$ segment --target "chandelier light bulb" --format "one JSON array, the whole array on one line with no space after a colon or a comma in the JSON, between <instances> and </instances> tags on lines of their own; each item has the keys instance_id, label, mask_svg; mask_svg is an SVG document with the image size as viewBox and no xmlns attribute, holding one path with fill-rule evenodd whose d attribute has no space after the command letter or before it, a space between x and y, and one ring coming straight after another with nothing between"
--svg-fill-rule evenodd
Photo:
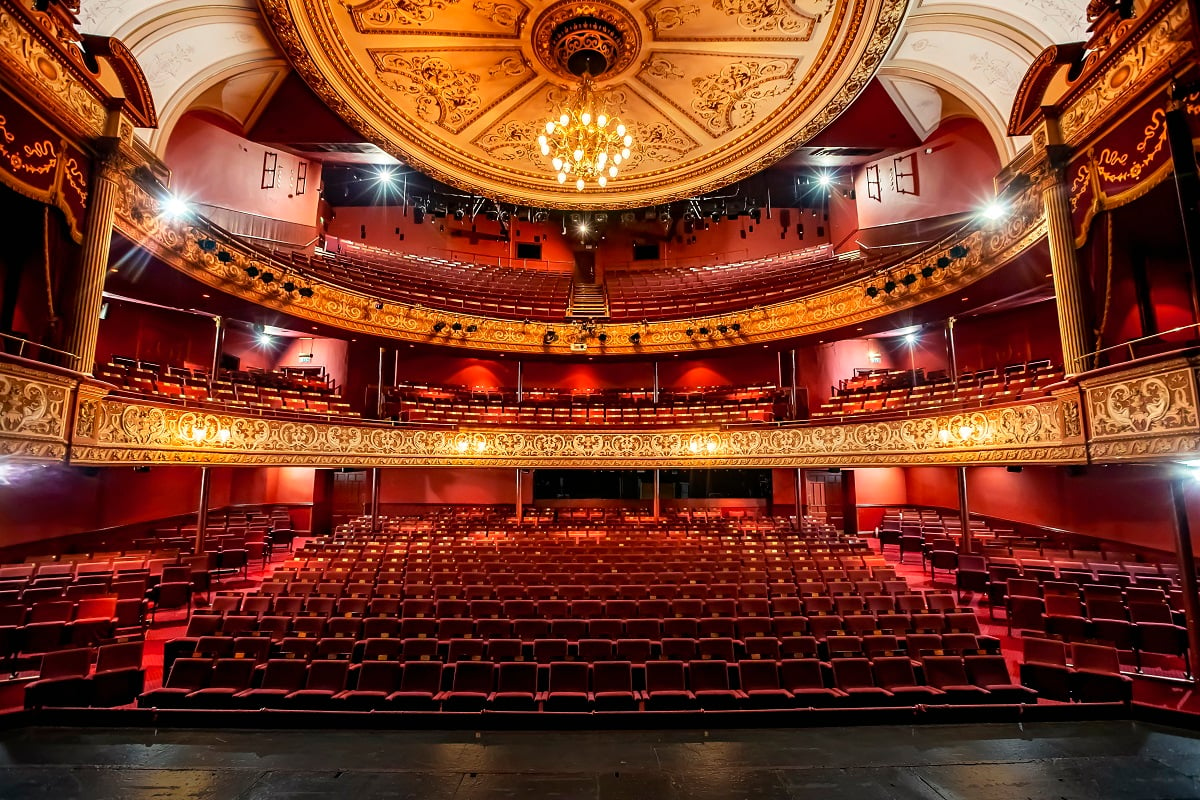
<instances>
[{"instance_id":1,"label":"chandelier light bulb","mask_svg":"<svg viewBox=\"0 0 1200 800\"><path fill-rule=\"evenodd\" d=\"M593 90L590 75L585 74L569 99L561 105L557 122L552 120L545 123L545 135L537 137L542 156L548 158L560 183L573 182L578 191L585 191L589 187L605 187L609 180L616 178L618 164L630 158L634 140L629 128L613 114L614 108L606 96Z\"/></svg>"}]
</instances>

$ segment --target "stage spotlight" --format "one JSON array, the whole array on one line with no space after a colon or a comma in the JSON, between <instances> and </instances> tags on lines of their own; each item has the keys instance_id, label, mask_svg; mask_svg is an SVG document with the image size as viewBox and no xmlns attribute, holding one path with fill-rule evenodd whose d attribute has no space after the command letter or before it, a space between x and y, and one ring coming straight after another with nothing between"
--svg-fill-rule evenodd
<instances>
[{"instance_id":1,"label":"stage spotlight","mask_svg":"<svg viewBox=\"0 0 1200 800\"><path fill-rule=\"evenodd\" d=\"M606 342L608 337L606 333L599 333L597 336L598 341L602 344Z\"/></svg>"},{"instance_id":2,"label":"stage spotlight","mask_svg":"<svg viewBox=\"0 0 1200 800\"><path fill-rule=\"evenodd\" d=\"M893 280L889 280L884 283L883 287L883 291L890 294L897 288L897 284Z\"/></svg>"},{"instance_id":3,"label":"stage spotlight","mask_svg":"<svg viewBox=\"0 0 1200 800\"><path fill-rule=\"evenodd\" d=\"M739 332L741 328L740 323L734 322L729 327L735 332Z\"/></svg>"},{"instance_id":4,"label":"stage spotlight","mask_svg":"<svg viewBox=\"0 0 1200 800\"><path fill-rule=\"evenodd\" d=\"M902 283L906 285L911 285L917 281L916 275L912 273L907 273L902 279Z\"/></svg>"},{"instance_id":5,"label":"stage spotlight","mask_svg":"<svg viewBox=\"0 0 1200 800\"><path fill-rule=\"evenodd\" d=\"M630 335L629 339L632 344L637 345L640 343L641 337L640 331L639 333L635 333Z\"/></svg>"},{"instance_id":6,"label":"stage spotlight","mask_svg":"<svg viewBox=\"0 0 1200 800\"><path fill-rule=\"evenodd\" d=\"M435 322L433 326L433 332L440 332L446 327L446 323L440 320Z\"/></svg>"},{"instance_id":7,"label":"stage spotlight","mask_svg":"<svg viewBox=\"0 0 1200 800\"><path fill-rule=\"evenodd\" d=\"M256 338L259 345L263 347L268 347L274 344L274 338L269 334L263 332L258 334Z\"/></svg>"},{"instance_id":8,"label":"stage spotlight","mask_svg":"<svg viewBox=\"0 0 1200 800\"><path fill-rule=\"evenodd\" d=\"M283 283L282 286L285 292L291 293L296 291L296 284L290 280Z\"/></svg>"},{"instance_id":9,"label":"stage spotlight","mask_svg":"<svg viewBox=\"0 0 1200 800\"><path fill-rule=\"evenodd\" d=\"M451 330L455 332L459 332L463 330L464 325L460 322L456 321L451 326Z\"/></svg>"},{"instance_id":10,"label":"stage spotlight","mask_svg":"<svg viewBox=\"0 0 1200 800\"><path fill-rule=\"evenodd\" d=\"M374 303L374 308L377 310L381 310L384 308L384 304L382 300L376 300Z\"/></svg>"},{"instance_id":11,"label":"stage spotlight","mask_svg":"<svg viewBox=\"0 0 1200 800\"><path fill-rule=\"evenodd\" d=\"M710 334L710 329L703 326L699 328L699 335L706 336Z\"/></svg>"},{"instance_id":12,"label":"stage spotlight","mask_svg":"<svg viewBox=\"0 0 1200 800\"><path fill-rule=\"evenodd\" d=\"M920 273L922 277L927 278L932 277L935 271L933 267L929 266L926 266L921 269Z\"/></svg>"},{"instance_id":13,"label":"stage spotlight","mask_svg":"<svg viewBox=\"0 0 1200 800\"><path fill-rule=\"evenodd\" d=\"M314 295L314 290L310 287L300 287L299 292L300 296L306 298L312 298Z\"/></svg>"},{"instance_id":14,"label":"stage spotlight","mask_svg":"<svg viewBox=\"0 0 1200 800\"><path fill-rule=\"evenodd\" d=\"M688 337L692 337L695 333L695 329L688 327L685 332Z\"/></svg>"},{"instance_id":15,"label":"stage spotlight","mask_svg":"<svg viewBox=\"0 0 1200 800\"><path fill-rule=\"evenodd\" d=\"M987 220L995 221L1007 216L1009 210L1006 204L1000 201L996 200L987 205L980 213Z\"/></svg>"},{"instance_id":16,"label":"stage spotlight","mask_svg":"<svg viewBox=\"0 0 1200 800\"><path fill-rule=\"evenodd\" d=\"M957 245L950 249L949 254L950 258L955 259L960 259L966 257L969 252L969 248L962 245Z\"/></svg>"},{"instance_id":17,"label":"stage spotlight","mask_svg":"<svg viewBox=\"0 0 1200 800\"><path fill-rule=\"evenodd\" d=\"M871 286L866 289L866 295L871 298L877 297L879 293L879 287Z\"/></svg>"},{"instance_id":18,"label":"stage spotlight","mask_svg":"<svg viewBox=\"0 0 1200 800\"><path fill-rule=\"evenodd\" d=\"M478 329L477 325L473 324L469 324L465 329L466 333L470 334L471 333L475 333Z\"/></svg>"},{"instance_id":19,"label":"stage spotlight","mask_svg":"<svg viewBox=\"0 0 1200 800\"><path fill-rule=\"evenodd\" d=\"M817 175L817 183L820 187L825 188L829 187L833 183L833 178L831 174L826 172L822 172Z\"/></svg>"},{"instance_id":20,"label":"stage spotlight","mask_svg":"<svg viewBox=\"0 0 1200 800\"><path fill-rule=\"evenodd\" d=\"M917 342L918 338L915 333L909 333L904 336L905 343L909 345L913 345Z\"/></svg>"},{"instance_id":21,"label":"stage spotlight","mask_svg":"<svg viewBox=\"0 0 1200 800\"><path fill-rule=\"evenodd\" d=\"M160 211L161 215L169 219L180 219L188 216L191 212L191 207L186 201L172 194L168 194L160 201Z\"/></svg>"},{"instance_id":22,"label":"stage spotlight","mask_svg":"<svg viewBox=\"0 0 1200 800\"><path fill-rule=\"evenodd\" d=\"M198 240L197 245L202 251L211 252L215 250L217 246L217 243L211 239L206 238Z\"/></svg>"},{"instance_id":23,"label":"stage spotlight","mask_svg":"<svg viewBox=\"0 0 1200 800\"><path fill-rule=\"evenodd\" d=\"M275 275L271 272L263 272L260 278L264 284L271 284L275 279Z\"/></svg>"},{"instance_id":24,"label":"stage spotlight","mask_svg":"<svg viewBox=\"0 0 1200 800\"><path fill-rule=\"evenodd\" d=\"M936 262L936 267L942 269L947 268L951 263L948 257L943 256L938 258Z\"/></svg>"},{"instance_id":25,"label":"stage spotlight","mask_svg":"<svg viewBox=\"0 0 1200 800\"><path fill-rule=\"evenodd\" d=\"M376 175L377 182L384 185L391 185L395 179L395 174L391 169L383 168Z\"/></svg>"},{"instance_id":26,"label":"stage spotlight","mask_svg":"<svg viewBox=\"0 0 1200 800\"><path fill-rule=\"evenodd\" d=\"M222 263L228 263L232 261L232 256L229 252L224 250L217 251L216 258Z\"/></svg>"},{"instance_id":27,"label":"stage spotlight","mask_svg":"<svg viewBox=\"0 0 1200 800\"><path fill-rule=\"evenodd\" d=\"M557 341L558 337L557 333L553 330L546 330L543 336L543 343L547 345L551 344Z\"/></svg>"}]
</instances>

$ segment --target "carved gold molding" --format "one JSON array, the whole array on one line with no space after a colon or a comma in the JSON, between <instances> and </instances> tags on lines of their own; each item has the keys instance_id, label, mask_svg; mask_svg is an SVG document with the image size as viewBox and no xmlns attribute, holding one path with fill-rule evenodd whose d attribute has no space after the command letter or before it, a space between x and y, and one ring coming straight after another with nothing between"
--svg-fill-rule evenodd
<instances>
[{"instance_id":1,"label":"carved gold molding","mask_svg":"<svg viewBox=\"0 0 1200 800\"><path fill-rule=\"evenodd\" d=\"M209 412L114 397L83 403L71 456L73 464L203 464L345 466L531 467L779 467L848 465L871 466L935 463L1078 463L1086 458L1076 392L1071 390L1032 402L953 414L854 424L733 429L643 430L626 431L482 428L453 430L271 419Z\"/></svg>"},{"instance_id":2,"label":"carved gold molding","mask_svg":"<svg viewBox=\"0 0 1200 800\"><path fill-rule=\"evenodd\" d=\"M392 302L377 310L375 298L305 276L303 282L315 289L312 299L284 292L279 279L268 285L245 275L248 265L280 275L298 275L292 266L275 262L235 240L222 241L218 249L203 249L199 243L213 234L184 220L166 221L157 214L157 202L127 175L121 182L116 227L126 237L176 269L213 288L296 317L364 335L481 350L517 353L570 355L575 331L568 323L533 323L479 316ZM723 315L719 319L741 323L737 335L707 340L700 347L685 331L695 325L696 317L661 322L604 324L598 327L608 336L604 344L590 338L587 355L622 356L677 352L694 353L818 334L892 314L952 294L998 270L1041 240L1046 231L1040 195L1032 184L1013 201L1011 214L1002 222L982 224L908 258L883 271L797 300ZM471 335L432 332L435 322L452 319L477 328ZM967 254L939 267L939 261L957 244ZM880 287L890 280L895 284L894 292L868 296L867 287ZM557 340L547 345L543 340L547 329L556 330ZM914 283L903 283L906 275L921 276ZM641 337L636 345L629 340L634 333Z\"/></svg>"},{"instance_id":3,"label":"carved gold molding","mask_svg":"<svg viewBox=\"0 0 1200 800\"><path fill-rule=\"evenodd\" d=\"M69 42L77 37L74 31L65 31L51 15L16 11L8 0L0 3L0 72L12 86L19 86L24 95L38 98L40 109L52 114L67 130L63 131L84 141L106 135L109 113L104 101L80 75L83 68L81 51L76 64L65 60L57 48L50 44L55 41ZM43 27L34 26L33 20L41 21Z\"/></svg>"},{"instance_id":4,"label":"carved gold molding","mask_svg":"<svg viewBox=\"0 0 1200 800\"><path fill-rule=\"evenodd\" d=\"M0 362L0 457L39 460L61 460L66 457L72 401L71 394L77 382L71 378L16 364Z\"/></svg>"},{"instance_id":5,"label":"carved gold molding","mask_svg":"<svg viewBox=\"0 0 1200 800\"><path fill-rule=\"evenodd\" d=\"M1152 20L1137 20L1136 24L1149 24L1142 34L1123 43L1117 52L1092 54L1089 58L1111 58L1105 69L1085 74L1083 85L1072 88L1059 121L1065 143L1076 145L1091 137L1117 114L1154 83L1164 81L1173 71L1186 63L1191 51L1188 3L1184 0L1161 6L1154 10Z\"/></svg>"},{"instance_id":6,"label":"carved gold molding","mask_svg":"<svg viewBox=\"0 0 1200 800\"><path fill-rule=\"evenodd\" d=\"M1082 381L1089 431L1089 449L1093 461L1166 460L1173 458L1194 458L1200 455L1200 407L1197 400L1197 368L1200 364L1200 356L1149 364Z\"/></svg>"}]
</instances>

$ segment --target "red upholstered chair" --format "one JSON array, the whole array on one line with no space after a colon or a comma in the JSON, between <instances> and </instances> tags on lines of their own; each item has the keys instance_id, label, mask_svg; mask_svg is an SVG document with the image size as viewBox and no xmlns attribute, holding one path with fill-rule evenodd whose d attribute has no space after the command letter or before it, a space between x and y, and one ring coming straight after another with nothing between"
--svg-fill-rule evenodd
<instances>
[{"instance_id":1,"label":"red upholstered chair","mask_svg":"<svg viewBox=\"0 0 1200 800\"><path fill-rule=\"evenodd\" d=\"M784 659L780 664L780 678L781 686L792 694L798 707L803 708L823 708L838 705L843 698L847 697L845 692L825 686L820 660L813 658L802 659Z\"/></svg>"},{"instance_id":2,"label":"red upholstered chair","mask_svg":"<svg viewBox=\"0 0 1200 800\"><path fill-rule=\"evenodd\" d=\"M451 689L442 695L442 710L458 712L482 711L494 693L495 667L491 662L481 662L463 661L455 663Z\"/></svg>"},{"instance_id":3,"label":"red upholstered chair","mask_svg":"<svg viewBox=\"0 0 1200 800\"><path fill-rule=\"evenodd\" d=\"M365 661L354 670L356 681L354 689L347 689L334 696L332 706L351 711L365 711L382 707L387 697L397 690L401 667L398 662L391 660Z\"/></svg>"},{"instance_id":4,"label":"red upholstered chair","mask_svg":"<svg viewBox=\"0 0 1200 800\"><path fill-rule=\"evenodd\" d=\"M1073 669L1071 676L1072 697L1079 702L1115 702L1130 703L1132 698L1132 679L1121 674L1118 650L1110 646L1075 643L1071 645Z\"/></svg>"},{"instance_id":5,"label":"red upholstered chair","mask_svg":"<svg viewBox=\"0 0 1200 800\"><path fill-rule=\"evenodd\" d=\"M172 666L166 681L162 687L143 693L138 699L138 706L145 708L172 708L183 707L187 696L207 685L210 678L213 661L208 658L177 658Z\"/></svg>"},{"instance_id":6,"label":"red upholstered chair","mask_svg":"<svg viewBox=\"0 0 1200 800\"><path fill-rule=\"evenodd\" d=\"M742 660L738 663L739 685L744 696L744 706L753 709L774 709L795 707L795 700L792 693L781 687L778 665L773 661Z\"/></svg>"},{"instance_id":7,"label":"red upholstered chair","mask_svg":"<svg viewBox=\"0 0 1200 800\"><path fill-rule=\"evenodd\" d=\"M252 659L222 658L215 661L207 686L191 693L183 699L183 705L190 707L216 709L230 707L235 694L250 688L256 664Z\"/></svg>"},{"instance_id":8,"label":"red upholstered chair","mask_svg":"<svg viewBox=\"0 0 1200 800\"><path fill-rule=\"evenodd\" d=\"M143 642L135 641L103 645L99 648L95 670L89 680L90 705L101 707L110 707L132 703L144 690L144 672L142 668Z\"/></svg>"},{"instance_id":9,"label":"red upholstered chair","mask_svg":"<svg viewBox=\"0 0 1200 800\"><path fill-rule=\"evenodd\" d=\"M837 688L846 695L845 701L848 705L861 706L882 706L891 705L895 696L888 690L876 685L874 675L871 669L871 662L865 658L832 658L830 662L834 681Z\"/></svg>"},{"instance_id":10,"label":"red upholstered chair","mask_svg":"<svg viewBox=\"0 0 1200 800\"><path fill-rule=\"evenodd\" d=\"M881 656L873 659L872 664L876 684L892 693L897 703L902 705L933 704L944 702L944 692L937 688L918 684L911 660L905 656Z\"/></svg>"},{"instance_id":11,"label":"red upholstered chair","mask_svg":"<svg viewBox=\"0 0 1200 800\"><path fill-rule=\"evenodd\" d=\"M650 711L679 710L687 710L695 707L696 698L687 688L683 661L651 661L646 664L646 673L645 710Z\"/></svg>"},{"instance_id":12,"label":"red upholstered chair","mask_svg":"<svg viewBox=\"0 0 1200 800\"><path fill-rule=\"evenodd\" d=\"M488 707L496 711L534 711L538 710L537 690L538 666L531 662L507 662L498 665L496 691L489 697Z\"/></svg>"},{"instance_id":13,"label":"red upholstered chair","mask_svg":"<svg viewBox=\"0 0 1200 800\"><path fill-rule=\"evenodd\" d=\"M593 697L588 687L589 665L581 662L555 662L549 665L549 690L541 695L542 709L549 712L586 712L591 710Z\"/></svg>"},{"instance_id":14,"label":"red upholstered chair","mask_svg":"<svg viewBox=\"0 0 1200 800\"><path fill-rule=\"evenodd\" d=\"M972 683L967 673L961 656L927 656L921 660L927 684L945 692L947 702L954 704L975 704L991 702L992 698L987 690Z\"/></svg>"},{"instance_id":15,"label":"red upholstered chair","mask_svg":"<svg viewBox=\"0 0 1200 800\"><path fill-rule=\"evenodd\" d=\"M443 665L437 661L427 662L406 662L403 667L400 689L387 698L386 706L392 710L412 711L436 711L440 708L441 685Z\"/></svg>"},{"instance_id":16,"label":"red upholstered chair","mask_svg":"<svg viewBox=\"0 0 1200 800\"><path fill-rule=\"evenodd\" d=\"M280 707L288 695L302 688L307 676L307 665L302 659L271 659L267 663L259 686L237 693L230 703L238 708L254 709Z\"/></svg>"},{"instance_id":17,"label":"red upholstered chair","mask_svg":"<svg viewBox=\"0 0 1200 800\"><path fill-rule=\"evenodd\" d=\"M637 711L641 695L632 690L632 665L627 661L598 661L593 664L594 707L596 711Z\"/></svg>"},{"instance_id":18,"label":"red upholstered chair","mask_svg":"<svg viewBox=\"0 0 1200 800\"><path fill-rule=\"evenodd\" d=\"M988 691L993 702L1001 703L1020 704L1037 703L1037 692L1014 682L1009 672L1005 658L1000 655L966 655L964 659L964 664L971 683Z\"/></svg>"},{"instance_id":19,"label":"red upholstered chair","mask_svg":"<svg viewBox=\"0 0 1200 800\"><path fill-rule=\"evenodd\" d=\"M87 706L89 702L89 685L86 679L90 668L90 651L86 648L53 651L43 656L38 679L25 685L24 708L31 709L47 706L65 706L70 707Z\"/></svg>"}]
</instances>

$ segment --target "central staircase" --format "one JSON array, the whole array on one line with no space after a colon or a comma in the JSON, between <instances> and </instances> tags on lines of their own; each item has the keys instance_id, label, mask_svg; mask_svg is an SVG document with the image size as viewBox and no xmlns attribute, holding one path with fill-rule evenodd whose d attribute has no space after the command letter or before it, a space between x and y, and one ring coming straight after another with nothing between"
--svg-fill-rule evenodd
<instances>
[{"instance_id":1,"label":"central staircase","mask_svg":"<svg viewBox=\"0 0 1200 800\"><path fill-rule=\"evenodd\" d=\"M592 319L608 317L609 313L606 293L602 285L573 282L567 317Z\"/></svg>"}]
</instances>

